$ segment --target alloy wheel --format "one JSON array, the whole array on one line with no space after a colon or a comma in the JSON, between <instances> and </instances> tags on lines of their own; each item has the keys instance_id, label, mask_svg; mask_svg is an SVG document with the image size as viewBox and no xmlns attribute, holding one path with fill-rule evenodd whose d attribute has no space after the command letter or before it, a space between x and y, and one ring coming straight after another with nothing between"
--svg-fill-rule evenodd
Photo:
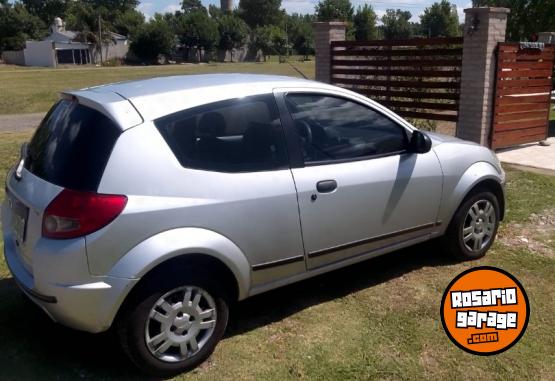
<instances>
[{"instance_id":1,"label":"alloy wheel","mask_svg":"<svg viewBox=\"0 0 555 381\"><path fill-rule=\"evenodd\" d=\"M472 205L466 215L462 230L462 236L465 247L472 252L478 252L488 245L492 239L495 231L497 221L495 209L492 203L487 200L479 200Z\"/></svg>"},{"instance_id":2,"label":"alloy wheel","mask_svg":"<svg viewBox=\"0 0 555 381\"><path fill-rule=\"evenodd\" d=\"M202 288L194 286L183 286L170 291L158 299L150 311L145 328L145 338L148 349L152 355L160 360L168 362L177 362L185 360L197 354L206 344L212 335L216 326L217 314L216 305L212 296Z\"/></svg>"}]
</instances>

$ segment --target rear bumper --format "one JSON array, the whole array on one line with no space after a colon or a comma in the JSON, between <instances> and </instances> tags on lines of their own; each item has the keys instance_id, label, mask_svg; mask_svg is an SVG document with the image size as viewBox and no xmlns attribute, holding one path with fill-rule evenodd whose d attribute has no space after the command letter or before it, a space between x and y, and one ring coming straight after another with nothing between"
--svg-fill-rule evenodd
<instances>
[{"instance_id":1,"label":"rear bumper","mask_svg":"<svg viewBox=\"0 0 555 381\"><path fill-rule=\"evenodd\" d=\"M25 294L45 311L52 320L75 329L95 333L107 330L111 325L121 304L131 288L135 285L138 280L112 277L94 277L90 276L69 284L59 284L59 279L56 274L51 272L40 272L40 268L35 265L32 274L25 268L17 253L15 243L9 231L4 227L4 254L8 267L16 282ZM67 268L63 262L56 264L60 271L67 272ZM55 260L55 258L49 258L49 262ZM63 260L63 254L59 258Z\"/></svg>"}]
</instances>

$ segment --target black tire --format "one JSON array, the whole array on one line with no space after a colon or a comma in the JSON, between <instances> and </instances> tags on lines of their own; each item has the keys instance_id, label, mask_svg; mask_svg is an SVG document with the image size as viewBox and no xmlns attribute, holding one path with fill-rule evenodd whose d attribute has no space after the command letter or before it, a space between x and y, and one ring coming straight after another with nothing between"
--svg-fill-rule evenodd
<instances>
[{"instance_id":1,"label":"black tire","mask_svg":"<svg viewBox=\"0 0 555 381\"><path fill-rule=\"evenodd\" d=\"M198 268L189 268L187 269L179 269L179 277L168 279L172 275L160 273L155 277L151 277L134 292L126 303L118 317L116 328L120 343L124 351L138 368L148 374L156 377L169 378L190 370L202 363L212 354L216 346L225 333L229 315L228 299L224 287L211 280L219 278ZM197 353L181 361L171 362L164 361L154 356L150 351L147 345L145 335L145 329L151 310L156 302L167 293L183 286L191 286L198 287L206 291L212 298L214 302L217 316L215 327L210 337Z\"/></svg>"},{"instance_id":2,"label":"black tire","mask_svg":"<svg viewBox=\"0 0 555 381\"><path fill-rule=\"evenodd\" d=\"M487 190L479 190L466 197L456 212L442 240L442 245L448 253L457 259L462 260L475 260L483 257L492 245L495 239L499 225L500 219L500 211L499 202L496 196L491 192ZM475 250L471 250L464 244L463 231L464 225L471 207L481 201L489 201L494 208L495 218L495 226L490 239L481 249Z\"/></svg>"}]
</instances>

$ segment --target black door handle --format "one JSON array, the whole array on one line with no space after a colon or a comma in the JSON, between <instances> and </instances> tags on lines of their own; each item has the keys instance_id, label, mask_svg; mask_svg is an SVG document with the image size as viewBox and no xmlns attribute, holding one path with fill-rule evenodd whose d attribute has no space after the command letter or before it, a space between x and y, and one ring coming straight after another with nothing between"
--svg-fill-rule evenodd
<instances>
[{"instance_id":1,"label":"black door handle","mask_svg":"<svg viewBox=\"0 0 555 381\"><path fill-rule=\"evenodd\" d=\"M337 182L334 180L325 180L317 183L317 191L320 193L330 193L336 190L337 188Z\"/></svg>"}]
</instances>

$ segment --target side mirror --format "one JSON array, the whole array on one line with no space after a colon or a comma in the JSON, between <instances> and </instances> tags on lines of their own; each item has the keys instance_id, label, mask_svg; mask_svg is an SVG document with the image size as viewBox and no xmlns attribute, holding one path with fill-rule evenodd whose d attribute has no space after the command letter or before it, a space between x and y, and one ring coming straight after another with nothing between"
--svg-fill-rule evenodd
<instances>
[{"instance_id":1,"label":"side mirror","mask_svg":"<svg viewBox=\"0 0 555 381\"><path fill-rule=\"evenodd\" d=\"M418 130L414 130L409 144L409 151L411 152L420 154L429 152L432 146L432 142L430 138L424 133Z\"/></svg>"}]
</instances>

